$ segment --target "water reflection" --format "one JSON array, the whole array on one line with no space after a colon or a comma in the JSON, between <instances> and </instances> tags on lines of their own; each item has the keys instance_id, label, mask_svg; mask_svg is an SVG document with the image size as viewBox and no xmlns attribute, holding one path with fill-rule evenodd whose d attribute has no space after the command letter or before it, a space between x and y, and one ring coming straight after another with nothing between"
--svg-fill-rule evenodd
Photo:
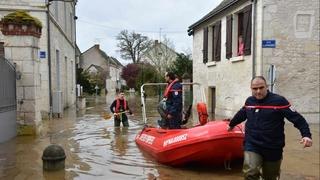
<instances>
[{"instance_id":1,"label":"water reflection","mask_svg":"<svg viewBox=\"0 0 320 180\"><path fill-rule=\"evenodd\" d=\"M119 153L115 155L122 156L126 155L126 152L128 148L128 128L126 127L115 127L114 130L114 135L113 139L114 139L111 143L111 148L113 151Z\"/></svg>"},{"instance_id":2,"label":"water reflection","mask_svg":"<svg viewBox=\"0 0 320 180\"><path fill-rule=\"evenodd\" d=\"M136 116L128 116L130 128L115 128L113 125L113 118L105 119L100 114L110 112L109 107L115 97L115 93L104 97L98 97L87 98L87 109L76 113L75 109L70 109L64 114L64 118L44 121L42 134L36 138L25 136L18 137L5 143L0 144L0 179L92 179L196 179L214 179L225 180L229 179L238 180L243 179L241 173L241 163L233 163L231 171L224 170L223 167L219 168L207 167L198 167L192 166L181 168L174 168L159 164L147 154L141 151L136 145L134 140L136 135L143 127L141 123L141 108L140 97L130 95L126 96L130 107ZM319 178L319 125L311 125L314 141L314 146L310 148L304 149L298 144L300 136L298 131L290 124L286 126L286 144L282 169L282 180L301 179L315 180ZM42 152L49 144L56 144L61 145L64 149L67 157L66 162L66 167L65 171L49 172L42 171ZM159 116L155 109L158 98L147 97L147 111L150 118L150 124L156 125L155 121ZM188 125L195 123L190 121Z\"/></svg>"}]
</instances>

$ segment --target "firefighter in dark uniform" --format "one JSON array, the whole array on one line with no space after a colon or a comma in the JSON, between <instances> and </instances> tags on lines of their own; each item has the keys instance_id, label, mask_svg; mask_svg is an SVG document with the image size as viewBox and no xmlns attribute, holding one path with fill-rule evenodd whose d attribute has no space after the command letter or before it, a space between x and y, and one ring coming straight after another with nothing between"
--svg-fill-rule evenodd
<instances>
[{"instance_id":1,"label":"firefighter in dark uniform","mask_svg":"<svg viewBox=\"0 0 320 180\"><path fill-rule=\"evenodd\" d=\"M167 72L165 75L165 79L168 84L165 90L163 99L160 103L158 109L159 113L161 114L163 119L159 121L158 122L160 126L164 128L175 129L179 129L181 124L182 118L182 86L178 79L176 78L175 74L171 72Z\"/></svg>"},{"instance_id":2,"label":"firefighter in dark uniform","mask_svg":"<svg viewBox=\"0 0 320 180\"><path fill-rule=\"evenodd\" d=\"M119 93L117 99L113 101L113 102L110 107L111 112L114 114L114 126L119 128L121 121L124 127L128 127L129 126L127 114L126 116L127 111L130 115L132 115L132 111L129 108L128 103L125 99L124 97L124 93L123 91L119 91Z\"/></svg>"},{"instance_id":3,"label":"firefighter in dark uniform","mask_svg":"<svg viewBox=\"0 0 320 180\"><path fill-rule=\"evenodd\" d=\"M280 169L282 158L283 148L285 145L284 123L284 118L288 119L300 131L302 138L300 143L304 145L304 147L308 147L312 146L312 141L309 126L304 118L299 113L295 111L287 100L281 96L268 91L265 78L261 76L258 76L252 79L251 84L252 96L247 99L244 106L237 112L230 122L228 130L230 131L238 124L246 120L245 129L244 156L243 172L246 180L257 180L261 177L266 180L276 180L280 178Z\"/></svg>"}]
</instances>

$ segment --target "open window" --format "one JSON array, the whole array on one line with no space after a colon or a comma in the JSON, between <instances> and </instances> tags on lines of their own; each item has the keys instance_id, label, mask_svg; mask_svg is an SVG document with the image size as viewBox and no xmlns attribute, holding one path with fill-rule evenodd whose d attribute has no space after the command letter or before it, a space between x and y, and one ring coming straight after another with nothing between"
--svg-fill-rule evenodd
<instances>
[{"instance_id":1,"label":"open window","mask_svg":"<svg viewBox=\"0 0 320 180\"><path fill-rule=\"evenodd\" d=\"M247 6L241 10L231 15L227 16L226 29L226 58L228 59L234 57L248 55L252 54L251 53L251 48L252 26L252 5Z\"/></svg>"},{"instance_id":2,"label":"open window","mask_svg":"<svg viewBox=\"0 0 320 180\"><path fill-rule=\"evenodd\" d=\"M243 56L244 54L244 38L243 40L244 34L243 35L244 31L244 14L243 12L239 12L238 15L238 32L236 40L237 44L237 48L236 55L239 56Z\"/></svg>"}]
</instances>

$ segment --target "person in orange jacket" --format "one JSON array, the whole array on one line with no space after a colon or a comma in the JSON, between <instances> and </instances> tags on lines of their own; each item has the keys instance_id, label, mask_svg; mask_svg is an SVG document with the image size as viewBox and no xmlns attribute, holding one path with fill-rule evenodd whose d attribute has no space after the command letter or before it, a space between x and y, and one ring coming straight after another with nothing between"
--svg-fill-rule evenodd
<instances>
[{"instance_id":1,"label":"person in orange jacket","mask_svg":"<svg viewBox=\"0 0 320 180\"><path fill-rule=\"evenodd\" d=\"M128 127L129 125L128 118L126 114L127 112L131 115L132 115L132 111L130 109L128 105L128 101L125 99L125 95L123 91L121 90L120 89L118 96L113 102L110 107L111 112L114 114L114 126L119 128L121 121L124 127Z\"/></svg>"},{"instance_id":2,"label":"person in orange jacket","mask_svg":"<svg viewBox=\"0 0 320 180\"><path fill-rule=\"evenodd\" d=\"M161 116L164 116L163 119L158 121L158 123L161 127L165 128L174 129L179 129L182 122L182 86L178 79L176 78L175 74L171 72L167 72L165 75L165 79L168 84L165 90L163 99L160 103L158 109L158 110Z\"/></svg>"}]
</instances>

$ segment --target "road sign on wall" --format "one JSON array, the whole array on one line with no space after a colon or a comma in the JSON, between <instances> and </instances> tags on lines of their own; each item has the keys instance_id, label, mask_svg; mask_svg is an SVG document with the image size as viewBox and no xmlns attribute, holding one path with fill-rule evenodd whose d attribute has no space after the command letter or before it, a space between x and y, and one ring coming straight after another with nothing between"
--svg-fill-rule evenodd
<instances>
[{"instance_id":1,"label":"road sign on wall","mask_svg":"<svg viewBox=\"0 0 320 180\"><path fill-rule=\"evenodd\" d=\"M46 51L40 51L39 55L41 59L42 58L46 58Z\"/></svg>"},{"instance_id":2,"label":"road sign on wall","mask_svg":"<svg viewBox=\"0 0 320 180\"><path fill-rule=\"evenodd\" d=\"M262 48L275 48L276 46L276 40L262 40Z\"/></svg>"}]
</instances>

